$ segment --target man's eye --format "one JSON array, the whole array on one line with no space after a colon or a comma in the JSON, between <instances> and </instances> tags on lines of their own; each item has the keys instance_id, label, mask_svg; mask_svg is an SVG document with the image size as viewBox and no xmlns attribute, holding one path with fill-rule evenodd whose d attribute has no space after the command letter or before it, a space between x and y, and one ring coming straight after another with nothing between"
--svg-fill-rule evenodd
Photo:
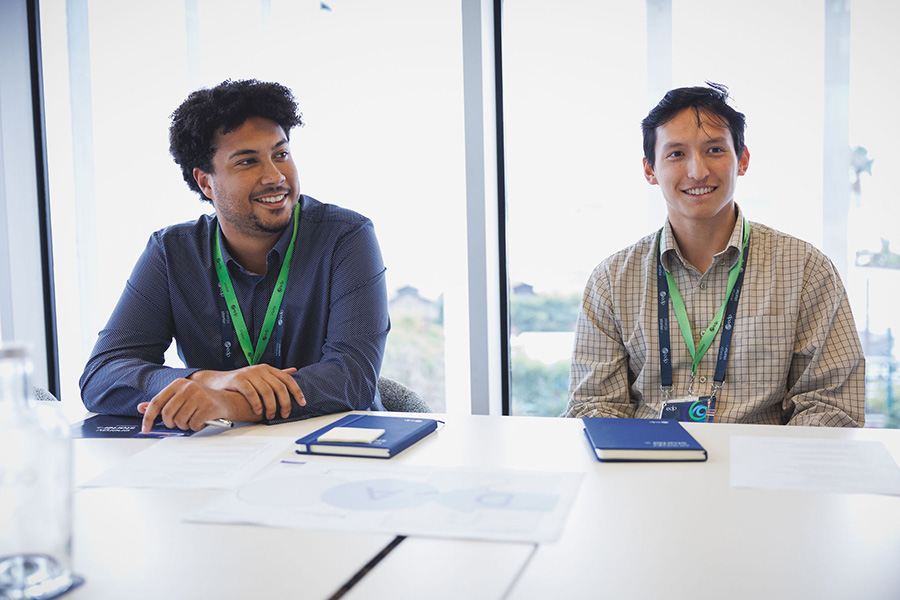
<instances>
[{"instance_id":1,"label":"man's eye","mask_svg":"<svg viewBox=\"0 0 900 600\"><path fill-rule=\"evenodd\" d=\"M685 154L681 151L674 151L669 154L669 158L679 158L683 156Z\"/></svg>"},{"instance_id":2,"label":"man's eye","mask_svg":"<svg viewBox=\"0 0 900 600\"><path fill-rule=\"evenodd\" d=\"M708 151L711 153L720 153L725 152L725 149L720 147L713 147Z\"/></svg>"},{"instance_id":3,"label":"man's eye","mask_svg":"<svg viewBox=\"0 0 900 600\"><path fill-rule=\"evenodd\" d=\"M288 157L289 156L289 152L285 151L283 151L276 154L275 157L279 159L284 159Z\"/></svg>"}]
</instances>

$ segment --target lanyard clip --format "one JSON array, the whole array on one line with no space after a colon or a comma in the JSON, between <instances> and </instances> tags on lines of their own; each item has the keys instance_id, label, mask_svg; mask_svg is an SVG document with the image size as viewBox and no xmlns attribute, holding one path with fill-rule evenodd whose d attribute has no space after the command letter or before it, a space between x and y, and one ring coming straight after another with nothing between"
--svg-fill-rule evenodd
<instances>
[{"instance_id":1,"label":"lanyard clip","mask_svg":"<svg viewBox=\"0 0 900 600\"><path fill-rule=\"evenodd\" d=\"M688 397L694 396L693 386L695 377L695 375L692 371L690 375L688 390L687 393Z\"/></svg>"},{"instance_id":2,"label":"lanyard clip","mask_svg":"<svg viewBox=\"0 0 900 600\"><path fill-rule=\"evenodd\" d=\"M662 393L662 398L663 402L667 402L670 398L670 394L673 390L673 386L668 386L660 385L660 389Z\"/></svg>"},{"instance_id":3,"label":"lanyard clip","mask_svg":"<svg viewBox=\"0 0 900 600\"><path fill-rule=\"evenodd\" d=\"M712 422L714 418L716 410L718 393L723 388L723 382L718 381L714 381L712 385L712 392L708 400L706 417L705 418L705 422Z\"/></svg>"},{"instance_id":4,"label":"lanyard clip","mask_svg":"<svg viewBox=\"0 0 900 600\"><path fill-rule=\"evenodd\" d=\"M706 417L705 418L705 422L713 422L715 416L717 405L717 398L714 391L712 396L708 400Z\"/></svg>"}]
</instances>

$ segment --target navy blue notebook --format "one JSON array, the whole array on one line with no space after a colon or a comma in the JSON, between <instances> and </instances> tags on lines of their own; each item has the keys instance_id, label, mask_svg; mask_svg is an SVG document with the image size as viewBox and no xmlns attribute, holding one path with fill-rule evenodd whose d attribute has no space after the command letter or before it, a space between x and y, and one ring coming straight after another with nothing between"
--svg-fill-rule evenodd
<instances>
[{"instance_id":1,"label":"navy blue notebook","mask_svg":"<svg viewBox=\"0 0 900 600\"><path fill-rule=\"evenodd\" d=\"M688 432L678 421L665 419L642 419L586 417L582 419L587 437L599 461L707 461L707 452Z\"/></svg>"},{"instance_id":2,"label":"navy blue notebook","mask_svg":"<svg viewBox=\"0 0 900 600\"><path fill-rule=\"evenodd\" d=\"M141 434L142 417L123 416L98 414L72 426L71 431L71 438L146 438L183 437L193 435L194 431L167 428L162 421L156 422L148 434Z\"/></svg>"},{"instance_id":3,"label":"navy blue notebook","mask_svg":"<svg viewBox=\"0 0 900 600\"><path fill-rule=\"evenodd\" d=\"M423 418L412 418L396 416L384 416L373 414L350 414L296 441L299 446L296 452L301 453L386 458L392 457L435 430L438 424L438 420ZM356 437L364 437L367 432L374 438L371 442L355 441L328 441L320 438L335 437L349 439ZM347 434L334 436L335 428L347 428L338 430Z\"/></svg>"}]
</instances>

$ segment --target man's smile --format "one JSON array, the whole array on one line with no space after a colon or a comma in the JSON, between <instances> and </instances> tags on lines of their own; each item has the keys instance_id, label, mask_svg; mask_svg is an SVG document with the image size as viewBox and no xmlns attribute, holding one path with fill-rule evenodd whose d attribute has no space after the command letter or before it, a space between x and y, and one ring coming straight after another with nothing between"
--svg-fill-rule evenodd
<instances>
[{"instance_id":1,"label":"man's smile","mask_svg":"<svg viewBox=\"0 0 900 600\"><path fill-rule=\"evenodd\" d=\"M258 197L253 200L265 204L276 204L281 202L288 197L288 192L284 192L276 194Z\"/></svg>"},{"instance_id":2,"label":"man's smile","mask_svg":"<svg viewBox=\"0 0 900 600\"><path fill-rule=\"evenodd\" d=\"M705 186L707 187L702 187L690 188L682 191L690 195L697 196L706 194L711 193L715 191L716 187Z\"/></svg>"}]
</instances>

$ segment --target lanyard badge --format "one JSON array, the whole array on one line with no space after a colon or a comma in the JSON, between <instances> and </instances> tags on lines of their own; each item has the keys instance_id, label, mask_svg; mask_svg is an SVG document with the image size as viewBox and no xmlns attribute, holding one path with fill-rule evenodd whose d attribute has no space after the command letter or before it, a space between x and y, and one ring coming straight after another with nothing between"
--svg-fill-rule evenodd
<instances>
[{"instance_id":1,"label":"lanyard badge","mask_svg":"<svg viewBox=\"0 0 900 600\"><path fill-rule=\"evenodd\" d=\"M706 396L666 401L664 402L660 413L660 418L665 419L672 419L680 421L697 422L712 422L714 418L716 403L716 397L715 392L710 396Z\"/></svg>"},{"instance_id":2,"label":"lanyard badge","mask_svg":"<svg viewBox=\"0 0 900 600\"><path fill-rule=\"evenodd\" d=\"M663 267L661 261L661 247L662 231L660 231L657 253L658 305L658 325L659 331L661 388L663 396L663 405L660 416L685 421L698 421L711 422L714 418L717 396L724 383L737 309L749 252L750 225L744 218L743 231L742 258L730 269L726 298L702 336L700 342L696 348L684 303L674 279ZM669 400L673 385L668 309L670 298L681 333L692 358L690 381L687 399ZM693 397L693 384L697 368L724 322L724 328L721 336L711 396Z\"/></svg>"}]
</instances>

